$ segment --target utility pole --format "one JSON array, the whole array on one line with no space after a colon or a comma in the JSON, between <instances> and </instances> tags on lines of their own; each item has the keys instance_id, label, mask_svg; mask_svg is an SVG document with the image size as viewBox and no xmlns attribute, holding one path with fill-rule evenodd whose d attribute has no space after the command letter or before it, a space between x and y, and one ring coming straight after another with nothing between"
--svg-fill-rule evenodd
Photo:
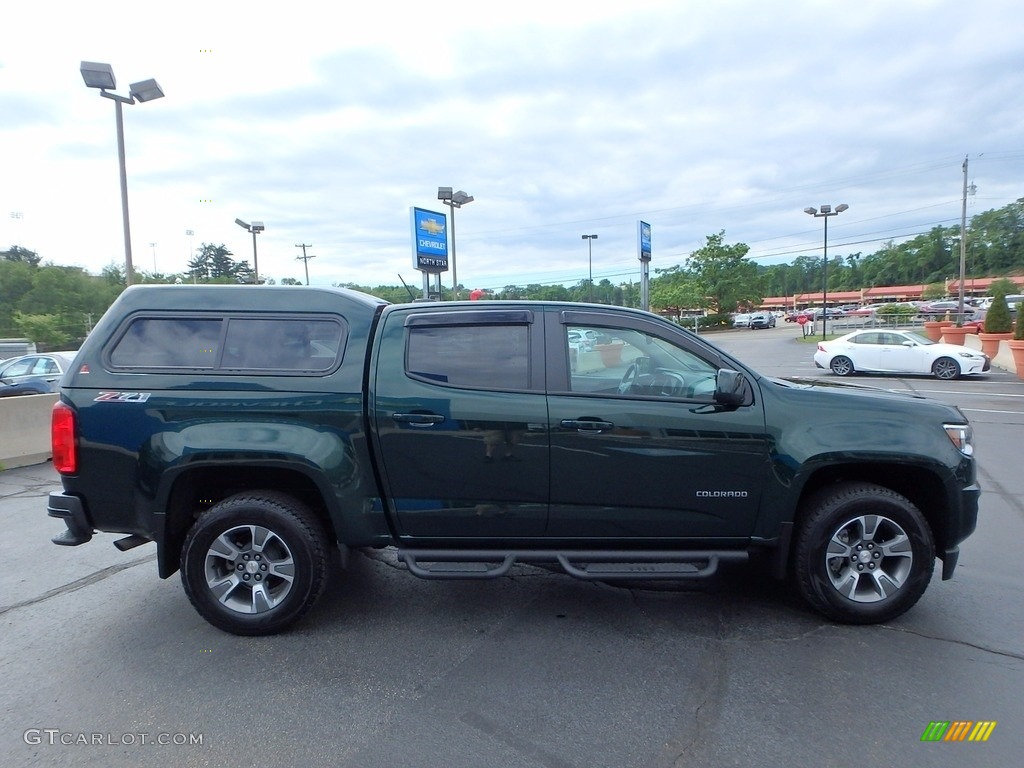
<instances>
[{"instance_id":1,"label":"utility pole","mask_svg":"<svg viewBox=\"0 0 1024 768\"><path fill-rule=\"evenodd\" d=\"M963 182L960 249L959 276L957 327L962 327L964 319L964 286L966 267L966 214L968 183L968 159L966 155L962 166L963 174Z\"/></svg>"},{"instance_id":2,"label":"utility pole","mask_svg":"<svg viewBox=\"0 0 1024 768\"><path fill-rule=\"evenodd\" d=\"M297 244L294 246L303 250L303 256L297 256L295 260L301 260L304 262L306 282L307 287L309 285L308 264L309 259L315 258L315 255L307 255L306 250L307 247L311 248L313 244Z\"/></svg>"}]
</instances>

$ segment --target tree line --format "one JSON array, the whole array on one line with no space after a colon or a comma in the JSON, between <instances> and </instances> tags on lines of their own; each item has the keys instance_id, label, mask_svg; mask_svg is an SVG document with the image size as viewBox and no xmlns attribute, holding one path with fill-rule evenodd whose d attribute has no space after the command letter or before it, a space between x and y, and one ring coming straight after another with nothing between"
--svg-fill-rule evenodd
<instances>
[{"instance_id":1,"label":"tree line","mask_svg":"<svg viewBox=\"0 0 1024 768\"><path fill-rule=\"evenodd\" d=\"M37 253L18 245L0 252L0 338L29 338L43 348L75 348L126 285L123 267L111 264L95 276L78 267L67 267L44 262ZM749 247L744 243L727 244L724 231L706 236L706 244L692 253L686 263L656 270L650 286L651 307L656 310L692 310L723 318L740 307L759 305L764 297L821 292L826 270L820 256L800 255L788 264L761 265L748 258ZM959 276L960 227L938 227L901 243L888 242L871 254L856 253L832 256L827 266L828 292L909 284L935 284L938 292L948 278ZM966 254L967 276L979 278L1024 274L1024 201L1024 197L1011 204L972 216L968 228ZM640 305L639 284L615 285L605 278L592 284L585 279L572 285L510 284L487 294L488 299L529 299L559 301L586 301L636 307ZM223 244L202 243L184 274L136 273L137 283L252 283L255 274L246 260L237 260ZM408 302L411 293L405 286L337 284L369 293L392 302ZM439 299L452 299L451 288L443 287ZM295 278L284 278L281 284L300 284ZM460 287L460 298L468 297L467 289Z\"/></svg>"}]
</instances>

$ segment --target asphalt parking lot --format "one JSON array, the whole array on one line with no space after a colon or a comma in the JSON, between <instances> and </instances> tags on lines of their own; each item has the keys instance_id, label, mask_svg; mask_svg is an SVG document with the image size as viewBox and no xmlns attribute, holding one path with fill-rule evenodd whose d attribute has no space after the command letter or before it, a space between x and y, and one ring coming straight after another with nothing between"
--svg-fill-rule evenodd
<instances>
[{"instance_id":1,"label":"asphalt parking lot","mask_svg":"<svg viewBox=\"0 0 1024 768\"><path fill-rule=\"evenodd\" d=\"M46 493L59 482L48 463L0 472L0 517L5 574L0 602L4 704L0 720L0 765L124 766L463 766L500 765L554 768L609 766L1000 766L1013 764L1024 749L1024 576L1017 566L1024 537L1024 474L1019 469L1024 422L1024 382L1003 370L973 379L941 383L933 378L857 377L855 383L915 391L959 405L975 425L983 493L978 532L964 544L954 580L933 582L919 605L891 624L863 628L833 625L807 609L783 586L742 567L700 587L629 587L580 582L542 569L522 567L496 582L422 582L405 574L388 551L356 555L348 571L337 570L324 600L296 630L273 638L239 638L212 629L192 610L177 579L158 580L151 544L122 554L106 534L79 548L58 548L48 541L62 526L46 517ZM832 376L811 362L813 345L796 343L796 326L783 323L774 330L715 333L711 340L768 375ZM997 723L985 743L927 743L921 737L933 721L991 721Z\"/></svg>"}]
</instances>

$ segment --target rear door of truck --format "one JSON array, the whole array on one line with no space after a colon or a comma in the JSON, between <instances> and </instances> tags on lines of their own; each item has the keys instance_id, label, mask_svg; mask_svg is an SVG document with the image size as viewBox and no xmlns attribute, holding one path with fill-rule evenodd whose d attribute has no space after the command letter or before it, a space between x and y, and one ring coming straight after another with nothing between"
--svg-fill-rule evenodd
<instances>
[{"instance_id":1,"label":"rear door of truck","mask_svg":"<svg viewBox=\"0 0 1024 768\"><path fill-rule=\"evenodd\" d=\"M371 358L369 378L369 408L373 444L384 493L383 503L400 537L421 542L436 540L486 543L487 539L531 539L545 534L550 483L547 400L544 391L544 312L528 307L475 308L427 304L389 307L383 315Z\"/></svg>"}]
</instances>

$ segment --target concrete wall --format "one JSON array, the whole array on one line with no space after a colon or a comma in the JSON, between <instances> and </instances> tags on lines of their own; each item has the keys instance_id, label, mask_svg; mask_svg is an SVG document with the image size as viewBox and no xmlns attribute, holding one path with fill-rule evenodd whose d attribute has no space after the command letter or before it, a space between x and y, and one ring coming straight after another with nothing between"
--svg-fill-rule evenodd
<instances>
[{"instance_id":1,"label":"concrete wall","mask_svg":"<svg viewBox=\"0 0 1024 768\"><path fill-rule=\"evenodd\" d=\"M0 466L10 468L40 463L49 459L51 455L50 434L50 416L52 408L59 396L55 394L41 394L0 398Z\"/></svg>"}]
</instances>

